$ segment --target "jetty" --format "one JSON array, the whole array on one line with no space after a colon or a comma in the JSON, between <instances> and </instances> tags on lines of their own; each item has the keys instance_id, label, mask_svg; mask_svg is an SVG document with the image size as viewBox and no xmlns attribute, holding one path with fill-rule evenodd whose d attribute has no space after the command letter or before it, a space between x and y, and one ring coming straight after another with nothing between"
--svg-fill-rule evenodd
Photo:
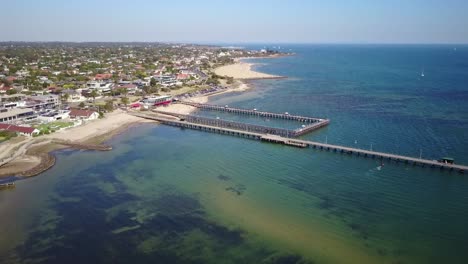
<instances>
[{"instance_id":1,"label":"jetty","mask_svg":"<svg viewBox=\"0 0 468 264\"><path fill-rule=\"evenodd\" d=\"M164 116L160 114L145 114L137 112L130 112L131 115L160 122L163 124L178 127L234 136L280 144L303 148L312 148L361 157L384 160L388 160L400 163L416 166L434 168L438 168L442 170L455 171L460 173L464 173L468 170L468 166L439 162L435 160L431 160L406 156L355 148L292 138L283 136L284 132L283 129L271 128L222 120L196 117L188 118L188 115L182 115L164 112ZM257 129L250 129L253 127L257 127ZM277 132L273 134L267 132ZM180 119L175 118L182 116Z\"/></svg>"},{"instance_id":2,"label":"jetty","mask_svg":"<svg viewBox=\"0 0 468 264\"><path fill-rule=\"evenodd\" d=\"M249 115L262 117L282 119L289 120L293 120L306 123L312 123L321 122L325 120L330 121L327 119L325 119L310 117L296 115L292 115L287 112L283 114L279 113L275 113L263 111L259 111L256 109L251 109L235 108L227 106L222 106L207 104L198 103L187 101L178 101L174 103L187 105L201 109L239 114Z\"/></svg>"},{"instance_id":3,"label":"jetty","mask_svg":"<svg viewBox=\"0 0 468 264\"><path fill-rule=\"evenodd\" d=\"M328 119L309 117L294 115L290 115L287 113L283 114L261 111L245 109L225 107L215 105L195 103L184 101L180 101L177 103L192 106L198 108L239 114L250 115L274 119L280 119L297 121L301 125L299 128L293 129L278 128L239 122L225 120L217 118L211 118L193 115L187 115L167 112L155 109L151 110L155 113L172 116L185 121L193 123L219 127L223 127L260 133L277 135L285 137L297 137L311 132L328 125L331 121Z\"/></svg>"}]
</instances>

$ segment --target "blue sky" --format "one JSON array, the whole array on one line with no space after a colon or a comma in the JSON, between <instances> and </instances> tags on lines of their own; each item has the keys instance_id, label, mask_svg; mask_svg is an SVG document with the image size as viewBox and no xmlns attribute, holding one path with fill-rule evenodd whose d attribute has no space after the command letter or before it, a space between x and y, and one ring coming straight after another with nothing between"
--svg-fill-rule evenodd
<instances>
[{"instance_id":1,"label":"blue sky","mask_svg":"<svg viewBox=\"0 0 468 264\"><path fill-rule=\"evenodd\" d=\"M337 0L320 1L310 0L289 0L285 1L271 0L192 1L186 0L110 0L12 0L1 3L3 24L0 36L0 41L152 41L240 43L253 42L306 43L468 43L468 0Z\"/></svg>"}]
</instances>

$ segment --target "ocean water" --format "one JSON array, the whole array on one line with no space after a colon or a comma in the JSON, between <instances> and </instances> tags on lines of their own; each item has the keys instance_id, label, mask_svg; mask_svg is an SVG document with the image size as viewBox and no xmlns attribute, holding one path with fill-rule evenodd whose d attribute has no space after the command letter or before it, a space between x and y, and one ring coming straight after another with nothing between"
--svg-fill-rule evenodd
<instances>
[{"instance_id":1,"label":"ocean water","mask_svg":"<svg viewBox=\"0 0 468 264\"><path fill-rule=\"evenodd\" d=\"M468 175L389 162L382 166L380 161L310 149L301 149L197 131L145 124L136 126L109 141L114 148L111 152L77 151L58 151L58 164L38 177L17 181L17 189L0 192L0 263L350 263L466 263L468 256ZM242 93L226 94L212 98L211 103L332 119L330 126L302 137L312 140L413 156L435 159L445 156L453 157L457 163L468 164L468 46L290 45L281 48L297 53L290 57L252 60L259 71L287 76L287 79L251 81L252 90ZM249 123L271 123L281 127L296 127L296 124L248 118ZM243 118L200 110L199 115L218 116L238 121Z\"/></svg>"}]
</instances>

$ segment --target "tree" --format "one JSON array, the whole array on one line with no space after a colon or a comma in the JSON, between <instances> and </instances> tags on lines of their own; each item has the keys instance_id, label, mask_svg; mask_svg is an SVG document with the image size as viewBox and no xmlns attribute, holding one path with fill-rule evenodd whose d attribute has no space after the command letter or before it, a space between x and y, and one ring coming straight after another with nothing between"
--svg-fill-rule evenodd
<instances>
[{"instance_id":1,"label":"tree","mask_svg":"<svg viewBox=\"0 0 468 264\"><path fill-rule=\"evenodd\" d=\"M151 87L149 86L145 86L144 85L143 90L145 94L149 94L151 91Z\"/></svg>"},{"instance_id":2,"label":"tree","mask_svg":"<svg viewBox=\"0 0 468 264\"><path fill-rule=\"evenodd\" d=\"M63 102L64 102L68 101L69 97L70 97L68 93L62 93L60 97Z\"/></svg>"},{"instance_id":3,"label":"tree","mask_svg":"<svg viewBox=\"0 0 468 264\"><path fill-rule=\"evenodd\" d=\"M122 97L121 99L121 103L125 105L126 108L129 102L129 99L126 97Z\"/></svg>"},{"instance_id":4,"label":"tree","mask_svg":"<svg viewBox=\"0 0 468 264\"><path fill-rule=\"evenodd\" d=\"M111 100L107 100L104 106L104 109L109 112L113 110L113 101Z\"/></svg>"},{"instance_id":5,"label":"tree","mask_svg":"<svg viewBox=\"0 0 468 264\"><path fill-rule=\"evenodd\" d=\"M96 98L98 94L97 94L96 90L93 89L91 93L90 94L90 95L93 99L93 103L95 103L95 98Z\"/></svg>"},{"instance_id":6,"label":"tree","mask_svg":"<svg viewBox=\"0 0 468 264\"><path fill-rule=\"evenodd\" d=\"M12 83L10 81L6 79L2 79L1 81L0 79L0 83L2 83L6 86L10 86Z\"/></svg>"},{"instance_id":7,"label":"tree","mask_svg":"<svg viewBox=\"0 0 468 264\"><path fill-rule=\"evenodd\" d=\"M136 74L135 74L137 78L142 79L146 77L147 77L146 73L142 71L137 71Z\"/></svg>"},{"instance_id":8,"label":"tree","mask_svg":"<svg viewBox=\"0 0 468 264\"><path fill-rule=\"evenodd\" d=\"M84 108L85 106L84 102L81 102L79 105L80 108Z\"/></svg>"},{"instance_id":9,"label":"tree","mask_svg":"<svg viewBox=\"0 0 468 264\"><path fill-rule=\"evenodd\" d=\"M155 87L157 83L156 79L153 77L152 77L150 81L150 85L151 87Z\"/></svg>"},{"instance_id":10,"label":"tree","mask_svg":"<svg viewBox=\"0 0 468 264\"><path fill-rule=\"evenodd\" d=\"M8 95L12 95L17 93L16 89L10 89L6 91L7 96Z\"/></svg>"},{"instance_id":11,"label":"tree","mask_svg":"<svg viewBox=\"0 0 468 264\"><path fill-rule=\"evenodd\" d=\"M118 89L118 93L124 96L125 98L128 92L127 88L122 88L122 87Z\"/></svg>"}]
</instances>

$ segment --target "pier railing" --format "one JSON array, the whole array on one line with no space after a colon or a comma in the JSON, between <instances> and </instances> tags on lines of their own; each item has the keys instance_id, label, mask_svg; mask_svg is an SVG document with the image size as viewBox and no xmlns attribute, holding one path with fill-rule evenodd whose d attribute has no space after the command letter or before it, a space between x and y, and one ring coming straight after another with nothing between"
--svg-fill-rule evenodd
<instances>
[{"instance_id":1,"label":"pier railing","mask_svg":"<svg viewBox=\"0 0 468 264\"><path fill-rule=\"evenodd\" d=\"M325 119L310 117L296 115L292 115L287 113L281 114L283 113L275 113L263 111L259 111L255 109L248 109L236 108L225 106L221 106L208 104L204 104L186 101L179 101L176 103L187 105L198 108L203 109L215 111L226 112L249 115L264 117L282 119L289 120L293 120L306 123L306 122L310 123L321 122L329 119Z\"/></svg>"},{"instance_id":2,"label":"pier railing","mask_svg":"<svg viewBox=\"0 0 468 264\"><path fill-rule=\"evenodd\" d=\"M224 120L198 116L194 115L189 115L167 112L154 109L153 112L161 114L173 116L188 122L207 125L221 127L230 128L238 130L249 131L258 133L269 134L277 135L285 137L297 137L313 131L322 127L328 125L329 121L325 119L319 122L315 122L303 127L295 129L277 128L240 122Z\"/></svg>"}]
</instances>

